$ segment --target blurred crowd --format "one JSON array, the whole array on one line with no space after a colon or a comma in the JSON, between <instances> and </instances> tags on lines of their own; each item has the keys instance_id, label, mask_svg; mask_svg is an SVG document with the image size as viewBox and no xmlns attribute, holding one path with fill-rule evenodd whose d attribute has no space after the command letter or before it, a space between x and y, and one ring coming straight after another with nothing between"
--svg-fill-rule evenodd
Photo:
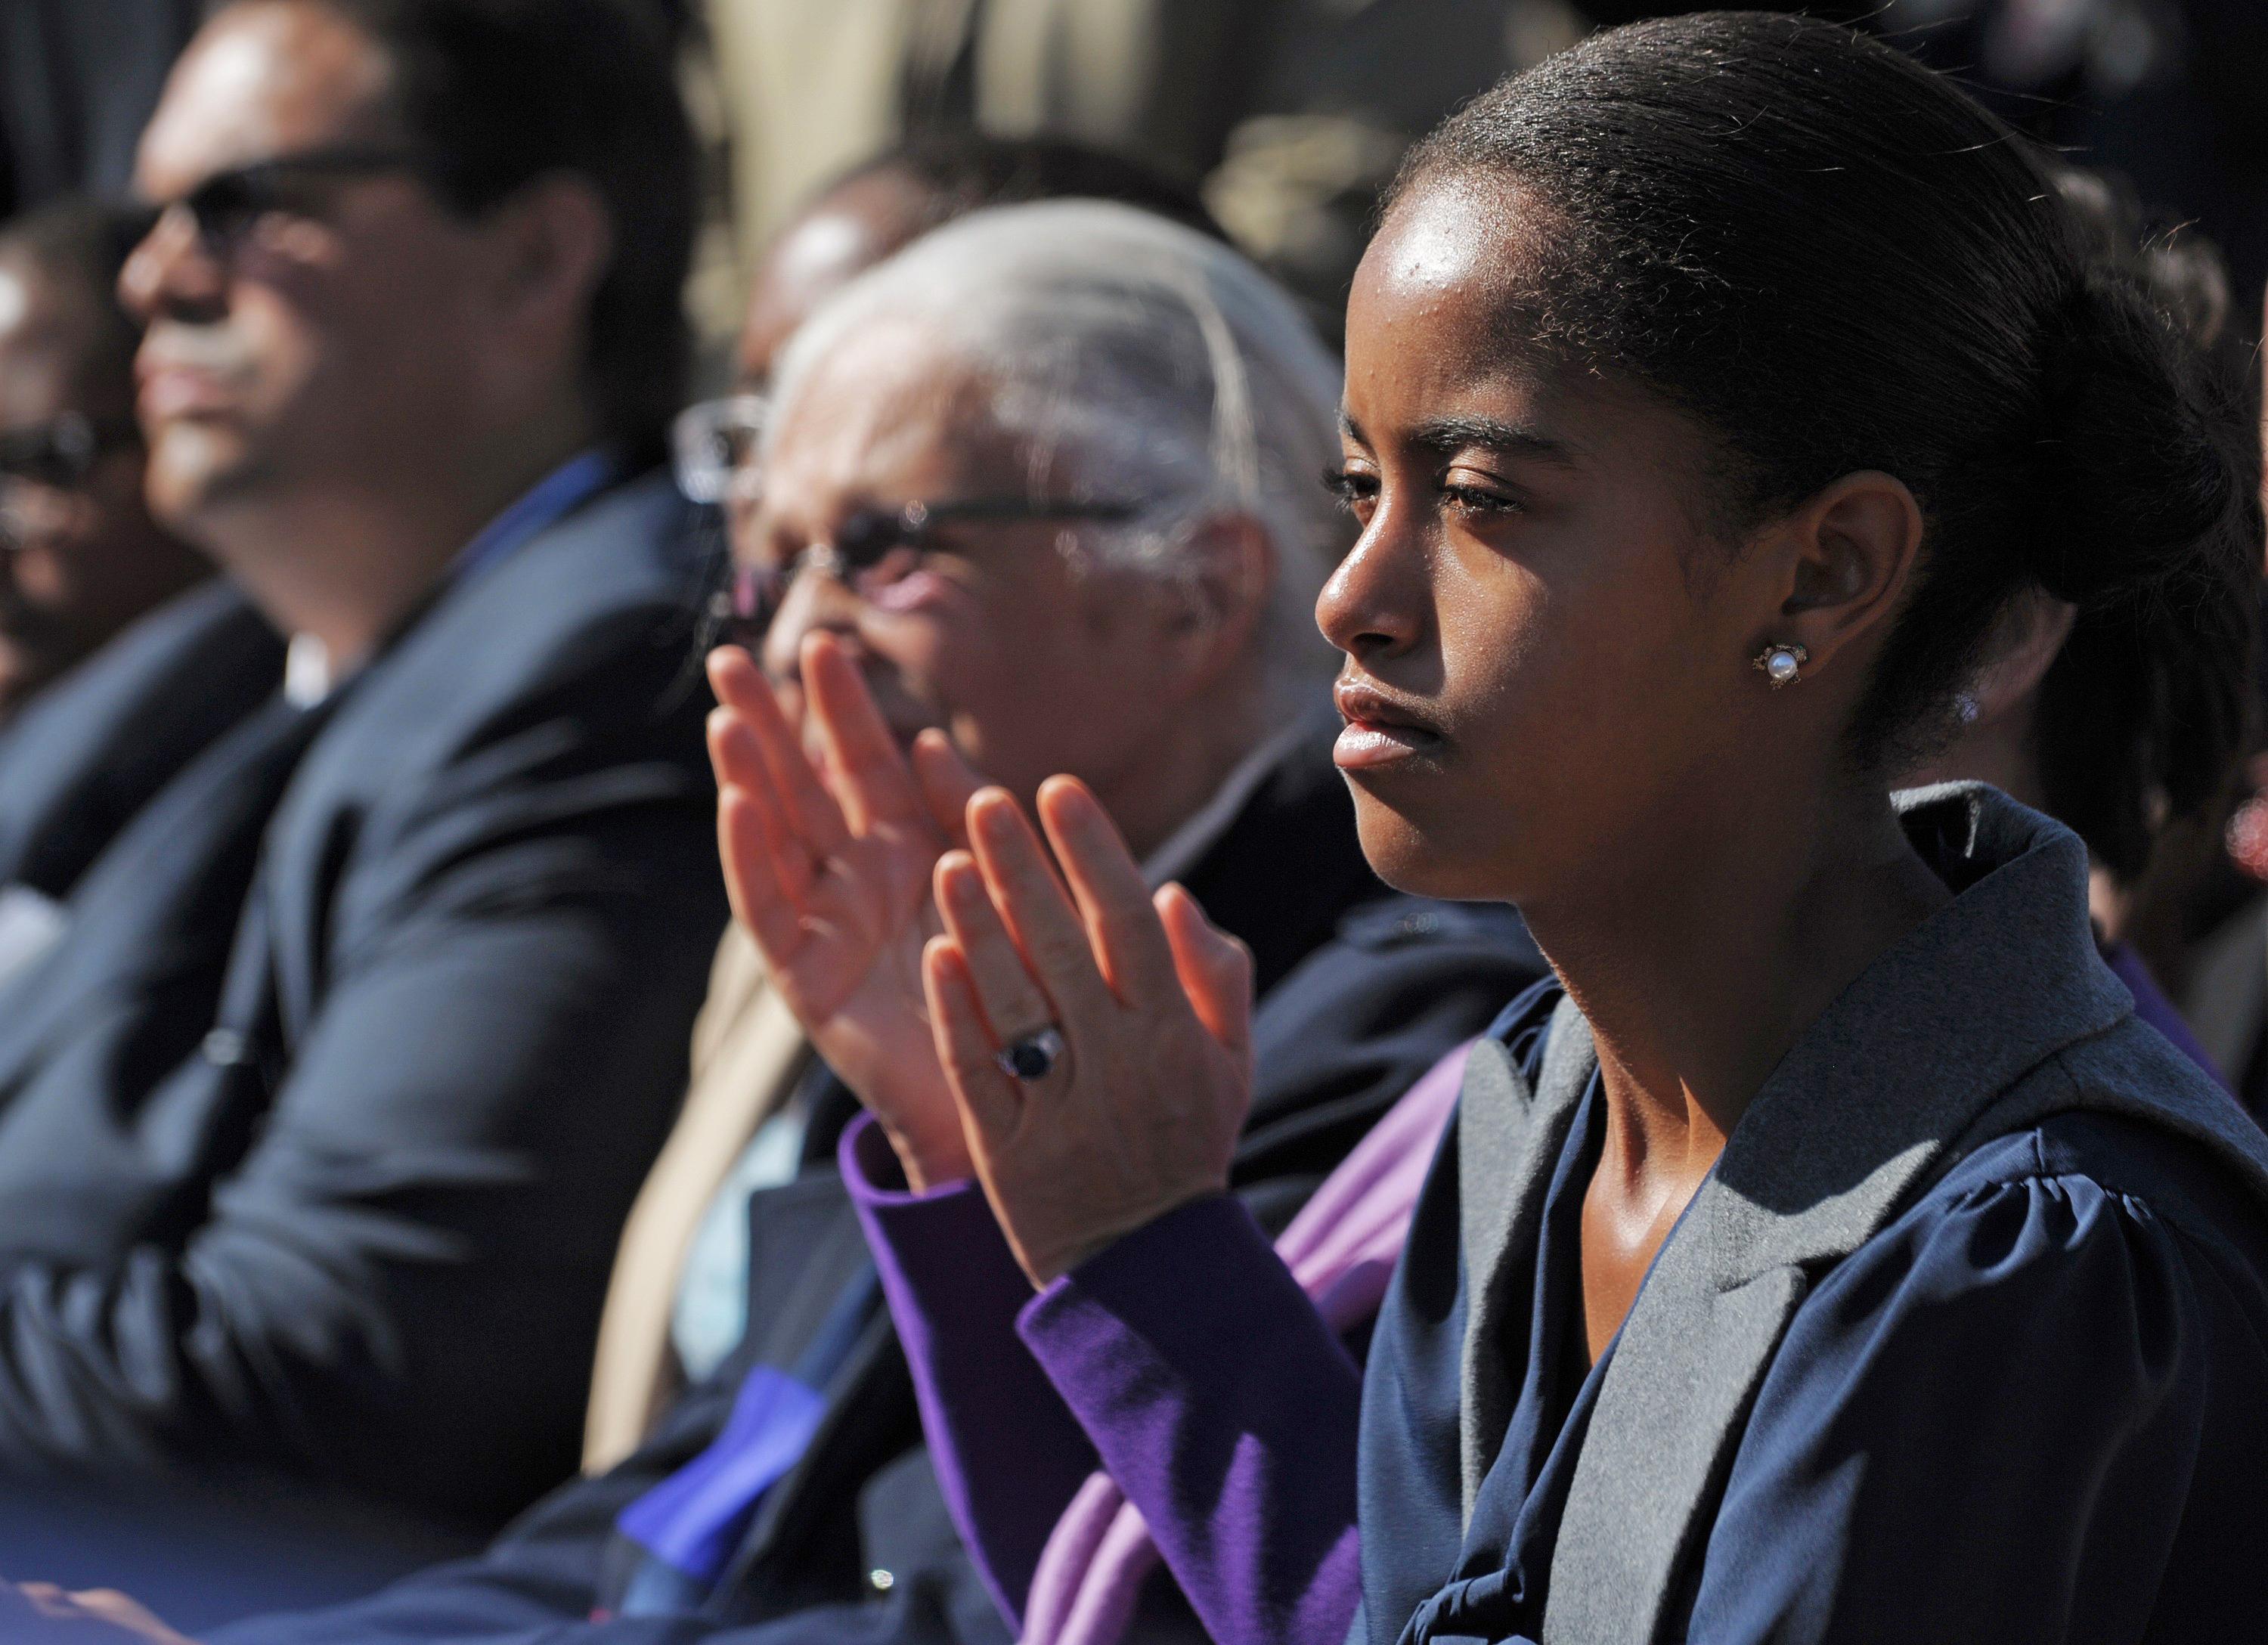
<instances>
[{"instance_id":1,"label":"blurred crowd","mask_svg":"<svg viewBox=\"0 0 2268 1645\"><path fill-rule=\"evenodd\" d=\"M1222 1182L1359 1353L1410 1211L1404 1194L1383 1266L1312 1230L1365 1207L1347 1167L1440 1135L1404 1103L1550 969L1514 909L1447 883L1396 890L1335 765L1334 671L1369 638L1336 570L1373 517L1342 462L1349 291L1411 145L1497 83L1616 25L1698 8L1503 0L11 0L0 18L0 1639L535 1641L1162 1640L1223 1634L1167 1530L1082 1495L1102 1441L988 1470L993 1429L1051 1398L1005 1327L961 1360L953 1319L1009 1318L1092 1249L1019 1219L946 1042L955 985L1001 1029L969 1066L1044 1082L1065 1049L1045 1004L1002 1007L982 945L1034 944L996 790L1038 820L1094 931L1122 893L1163 922L1149 965L1250 1061L1249 1106L1218 1139ZM2077 594L2044 577L1996 606L1939 719L1896 740L1898 786L1978 778L2067 826L2086 846L2093 941L2143 1021L2254 1118L2268 1118L2268 764L2257 531L2242 566ZM2268 11L2245 0L1873 0L1819 7L1952 77L2030 136L2094 275L2138 290L2257 430L2268 190ZM1812 665L1793 643L1756 661L1775 686ZM1042 1363L1081 1326L1020 1324ZM1066 1172L1053 1197L1108 1202L1110 1184ZM1110 1539L1162 1542L1174 1584Z\"/></svg>"}]
</instances>

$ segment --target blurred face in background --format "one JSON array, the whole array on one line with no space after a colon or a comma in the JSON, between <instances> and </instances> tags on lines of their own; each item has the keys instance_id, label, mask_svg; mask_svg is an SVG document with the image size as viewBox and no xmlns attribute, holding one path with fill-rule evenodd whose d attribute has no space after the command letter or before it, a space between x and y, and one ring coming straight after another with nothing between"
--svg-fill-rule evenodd
<instances>
[{"instance_id":1,"label":"blurred face in background","mask_svg":"<svg viewBox=\"0 0 2268 1645\"><path fill-rule=\"evenodd\" d=\"M1086 473L1064 453L1047 463L991 420L990 385L909 326L878 325L850 335L795 384L763 461L759 497L734 540L736 563L770 591L760 658L798 712L797 660L802 637L822 628L843 637L902 743L926 727L941 727L980 772L1025 796L1057 771L1083 777L1106 800L1185 732L1189 695L1203 687L1186 606L1165 580L1111 564L1101 551L1114 522L1079 510L1117 500L1108 475ZM909 505L927 520L907 531Z\"/></svg>"},{"instance_id":2,"label":"blurred face in background","mask_svg":"<svg viewBox=\"0 0 2268 1645\"><path fill-rule=\"evenodd\" d=\"M769 245L755 272L735 353L735 393L691 408L679 418L674 433L681 487L697 500L719 505L736 540L750 531L757 500L753 465L765 417L764 399L777 358L794 332L831 297L861 274L909 244L935 222L936 201L921 182L903 173L885 168L857 176L827 191L791 220Z\"/></svg>"},{"instance_id":3,"label":"blurred face in background","mask_svg":"<svg viewBox=\"0 0 2268 1645\"><path fill-rule=\"evenodd\" d=\"M347 497L400 486L402 476L440 472L482 438L484 371L498 346L482 327L480 228L452 213L430 185L431 166L387 107L388 63L377 43L323 6L291 0L244 0L210 22L176 67L138 153L136 191L162 214L125 267L121 295L149 326L139 362L141 418L151 443L150 498L160 516L208 531L243 507Z\"/></svg>"},{"instance_id":4,"label":"blurred face in background","mask_svg":"<svg viewBox=\"0 0 2268 1645\"><path fill-rule=\"evenodd\" d=\"M143 501L144 453L132 418L133 384L115 337L116 318L103 314L111 294L78 289L24 256L0 254L0 718L148 610L206 574L205 563L153 523Z\"/></svg>"},{"instance_id":5,"label":"blurred face in background","mask_svg":"<svg viewBox=\"0 0 2268 1645\"><path fill-rule=\"evenodd\" d=\"M902 172L881 169L851 178L814 200L784 227L768 247L754 276L735 358L741 387L760 393L770 382L774 360L791 336L824 301L863 272L909 243L937 220L937 200L918 180Z\"/></svg>"}]
</instances>

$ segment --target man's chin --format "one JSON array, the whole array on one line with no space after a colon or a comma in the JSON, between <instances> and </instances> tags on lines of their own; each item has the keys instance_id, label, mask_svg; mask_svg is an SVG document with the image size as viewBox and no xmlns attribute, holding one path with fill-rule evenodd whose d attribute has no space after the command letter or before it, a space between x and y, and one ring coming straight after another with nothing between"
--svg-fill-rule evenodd
<instances>
[{"instance_id":1,"label":"man's chin","mask_svg":"<svg viewBox=\"0 0 2268 1645\"><path fill-rule=\"evenodd\" d=\"M208 422L183 423L168 425L152 443L144 483L150 514L159 524L178 532L191 534L198 522L258 492L265 469L234 429Z\"/></svg>"}]
</instances>

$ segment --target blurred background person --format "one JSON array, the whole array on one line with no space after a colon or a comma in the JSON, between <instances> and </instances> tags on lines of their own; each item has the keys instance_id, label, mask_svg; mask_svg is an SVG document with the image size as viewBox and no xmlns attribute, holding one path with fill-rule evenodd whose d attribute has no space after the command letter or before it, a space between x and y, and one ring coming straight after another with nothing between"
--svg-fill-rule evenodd
<instances>
[{"instance_id":1,"label":"blurred background person","mask_svg":"<svg viewBox=\"0 0 2268 1645\"><path fill-rule=\"evenodd\" d=\"M1407 1083L1542 970L1515 916L1391 895L1360 860L1350 800L1330 763L1329 667L1308 612L1346 527L1312 473L1333 447L1337 373L1292 299L1227 247L1183 226L1115 204L1069 201L983 212L920 240L824 306L777 362L759 509L735 538L749 656L728 648L712 662L736 706L711 722L719 764L740 776L722 828L751 911L750 807L779 779L817 793L802 747L826 743L909 787L907 749L934 793L965 795L979 771L1025 793L1057 767L1087 772L1140 844L1153 881L1179 880L1254 953L1258 1095L1236 1183L1262 1220L1278 1227ZM962 1553L922 1446L906 1368L834 1160L860 1102L939 1074L925 1027L902 992L940 834L903 812L858 849L895 863L883 959L855 1003L821 999L808 953L745 944L773 1030L734 1029L740 1076L703 1075L670 1149L737 1163L705 1204L718 1237L693 1250L666 1326L696 1383L634 1456L546 1501L475 1561L441 1568L335 1611L251 1620L215 1637L230 1644L468 1641L578 1624L591 1640L865 1640L1002 1639L998 1613Z\"/></svg>"},{"instance_id":2,"label":"blurred background person","mask_svg":"<svg viewBox=\"0 0 2268 1645\"><path fill-rule=\"evenodd\" d=\"M749 256L819 182L905 136L970 127L1011 136L1057 135L1139 157L1188 188L1197 188L1246 250L1335 321L1374 199L1410 140L1503 72L1526 8L1515 0L853 0L818 8L796 0L710 0L706 9L730 157L733 220ZM1546 48L1562 42L1546 18Z\"/></svg>"},{"instance_id":3,"label":"blurred background person","mask_svg":"<svg viewBox=\"0 0 2268 1645\"><path fill-rule=\"evenodd\" d=\"M133 812L71 890L63 932L0 995L0 1512L37 1513L53 1475L109 1486L118 1535L86 1563L133 1578L116 1543L167 1481L230 1482L259 1513L259 1547L288 1575L289 1479L471 1540L572 1469L599 1307L619 1224L682 1092L688 1035L723 913L699 694L687 689L698 544L659 460L682 393L691 144L667 61L638 15L607 0L241 0L219 9L177 66L142 145L136 185L157 215L121 280L146 330L137 363L153 513L205 549L290 645L263 697ZM207 1617L245 1600L210 1569L174 1574Z\"/></svg>"},{"instance_id":4,"label":"blurred background person","mask_svg":"<svg viewBox=\"0 0 2268 1645\"><path fill-rule=\"evenodd\" d=\"M136 216L86 202L60 202L0 226L0 725L14 716L32 696L145 613L212 573L210 562L152 520L143 498L143 445L135 418L133 360L140 329L119 306L116 278L140 226Z\"/></svg>"},{"instance_id":5,"label":"blurred background person","mask_svg":"<svg viewBox=\"0 0 2268 1645\"><path fill-rule=\"evenodd\" d=\"M117 274L144 220L140 214L83 201L61 201L0 226L0 980L32 962L64 928L64 904L85 872L141 804L275 687L281 642L232 590L181 591L211 578L211 564L151 520L142 492L145 454L134 415L133 360L140 329L118 303Z\"/></svg>"},{"instance_id":6,"label":"blurred background person","mask_svg":"<svg viewBox=\"0 0 2268 1645\"><path fill-rule=\"evenodd\" d=\"M1226 238L1197 194L1140 160L1077 140L1045 136L1017 137L965 129L923 135L886 149L821 187L780 227L755 265L733 358L740 388L758 392L768 383L777 350L817 307L852 278L931 230L983 207L1063 198L1105 199L1134 205L1216 238Z\"/></svg>"}]
</instances>

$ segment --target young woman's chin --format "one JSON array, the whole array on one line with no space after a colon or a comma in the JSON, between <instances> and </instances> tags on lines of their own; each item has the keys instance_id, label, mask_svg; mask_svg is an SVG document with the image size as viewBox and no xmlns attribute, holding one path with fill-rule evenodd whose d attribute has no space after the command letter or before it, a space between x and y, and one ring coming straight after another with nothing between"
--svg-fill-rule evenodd
<instances>
[{"instance_id":1,"label":"young woman's chin","mask_svg":"<svg viewBox=\"0 0 2268 1645\"><path fill-rule=\"evenodd\" d=\"M1471 848L1482 844L1489 830L1472 830L1472 817L1444 827L1371 791L1361 780L1350 780L1360 843L1372 868L1385 883L1406 894L1456 901L1506 901L1500 868L1486 853ZM1503 842L1500 832L1486 841L1500 849Z\"/></svg>"}]
</instances>

